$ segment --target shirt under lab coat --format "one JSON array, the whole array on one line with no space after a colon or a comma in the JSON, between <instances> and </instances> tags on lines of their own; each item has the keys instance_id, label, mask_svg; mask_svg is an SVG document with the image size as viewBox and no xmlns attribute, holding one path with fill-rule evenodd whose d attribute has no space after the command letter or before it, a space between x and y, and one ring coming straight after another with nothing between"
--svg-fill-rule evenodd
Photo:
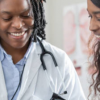
<instances>
[{"instance_id":1,"label":"shirt under lab coat","mask_svg":"<svg viewBox=\"0 0 100 100\"><path fill-rule=\"evenodd\" d=\"M47 72L50 77L50 80L48 80L48 79L45 72L44 71L41 62L40 57L41 51L42 53L41 48L38 42L36 43L35 43L26 63L22 79L22 81L20 91L17 100L50 100L54 92L58 94L62 97L67 100L86 100L86 99L83 92L77 75L73 65L69 58L64 51L61 50L53 46L45 41L43 41L43 44L46 49L47 50L51 52L54 56L58 64L59 69L62 76L62 79L61 79L57 70L55 67L50 55L45 55L45 57L44 57L47 69ZM6 85L5 84L3 72L1 62L0 64L0 100L8 100L7 95ZM65 86L65 88L64 89L62 84L60 88L60 85L63 79ZM67 92L67 94L62 94L64 91L65 89ZM50 85L51 84L53 91L51 90ZM60 95L61 94L63 95Z\"/></svg>"}]
</instances>

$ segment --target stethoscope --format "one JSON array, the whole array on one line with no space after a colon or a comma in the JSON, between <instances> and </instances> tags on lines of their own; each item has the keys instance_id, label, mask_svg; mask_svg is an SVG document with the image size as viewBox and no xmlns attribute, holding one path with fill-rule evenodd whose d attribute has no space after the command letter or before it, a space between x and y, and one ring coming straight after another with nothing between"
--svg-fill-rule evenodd
<instances>
[{"instance_id":1,"label":"stethoscope","mask_svg":"<svg viewBox=\"0 0 100 100\"><path fill-rule=\"evenodd\" d=\"M57 70L62 81L61 82L60 86L58 90L59 91L61 86L63 85L63 87L65 91L61 94L59 95L67 94L66 88L65 87L64 80L62 76L58 67L57 61L56 60L52 53L46 50L43 45L41 40L38 38L37 39L38 41L42 50L42 52L40 56L40 58L42 65L47 77L49 83L51 79L49 75L48 74L46 65L44 60L44 56L48 54L49 55L50 55L55 66ZM62 100L66 100L61 97L56 93L54 91L50 83L49 84L51 89L53 93L52 98L49 100L58 100L56 99ZM12 100L13 100L21 84L23 74L25 66L25 64L24 64L22 72L18 86L14 94L11 99Z\"/></svg>"},{"instance_id":2,"label":"stethoscope","mask_svg":"<svg viewBox=\"0 0 100 100\"><path fill-rule=\"evenodd\" d=\"M53 54L45 49L43 45L41 40L38 38L37 39L38 41L42 50L42 52L40 56L40 59L42 63L43 68L46 74L48 81L49 83L51 79L49 75L48 74L46 65L44 59L45 54L46 55L50 55L55 66L55 67L57 70L61 79L62 80L59 88L58 91L59 91L62 84L65 91L59 95L67 94L66 88L65 87L64 80L61 74L56 60ZM52 96L51 100L56 100L57 99L62 100L66 100L62 98L56 93L55 93L50 83L49 84L51 89L53 93L53 98Z\"/></svg>"}]
</instances>

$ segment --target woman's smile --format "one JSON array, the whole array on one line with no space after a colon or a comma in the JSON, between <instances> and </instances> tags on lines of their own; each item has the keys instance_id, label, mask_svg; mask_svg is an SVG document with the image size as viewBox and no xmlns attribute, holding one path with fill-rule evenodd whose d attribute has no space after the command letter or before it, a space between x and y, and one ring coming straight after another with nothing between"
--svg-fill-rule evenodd
<instances>
[{"instance_id":1,"label":"woman's smile","mask_svg":"<svg viewBox=\"0 0 100 100\"><path fill-rule=\"evenodd\" d=\"M96 38L99 42L100 40L100 35L95 35Z\"/></svg>"},{"instance_id":2,"label":"woman's smile","mask_svg":"<svg viewBox=\"0 0 100 100\"><path fill-rule=\"evenodd\" d=\"M28 33L27 32L29 31L25 31L21 32L13 32L9 33L9 36L14 39L19 40L20 40L24 39L27 35Z\"/></svg>"}]
</instances>

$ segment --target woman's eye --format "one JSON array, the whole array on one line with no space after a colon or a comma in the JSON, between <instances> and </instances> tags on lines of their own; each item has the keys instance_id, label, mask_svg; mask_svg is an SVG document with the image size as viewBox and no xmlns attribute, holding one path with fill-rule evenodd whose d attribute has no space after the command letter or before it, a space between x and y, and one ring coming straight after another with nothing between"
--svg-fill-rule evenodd
<instances>
[{"instance_id":1,"label":"woman's eye","mask_svg":"<svg viewBox=\"0 0 100 100\"><path fill-rule=\"evenodd\" d=\"M9 21L13 18L3 18L3 20L8 21Z\"/></svg>"},{"instance_id":2,"label":"woman's eye","mask_svg":"<svg viewBox=\"0 0 100 100\"><path fill-rule=\"evenodd\" d=\"M26 15L22 15L22 17L26 18L30 17L30 14Z\"/></svg>"},{"instance_id":3,"label":"woman's eye","mask_svg":"<svg viewBox=\"0 0 100 100\"><path fill-rule=\"evenodd\" d=\"M99 18L96 20L100 21L100 18Z\"/></svg>"},{"instance_id":4,"label":"woman's eye","mask_svg":"<svg viewBox=\"0 0 100 100\"><path fill-rule=\"evenodd\" d=\"M90 14L88 17L92 18L92 16Z\"/></svg>"},{"instance_id":5,"label":"woman's eye","mask_svg":"<svg viewBox=\"0 0 100 100\"><path fill-rule=\"evenodd\" d=\"M30 16L22 16L26 18Z\"/></svg>"}]
</instances>

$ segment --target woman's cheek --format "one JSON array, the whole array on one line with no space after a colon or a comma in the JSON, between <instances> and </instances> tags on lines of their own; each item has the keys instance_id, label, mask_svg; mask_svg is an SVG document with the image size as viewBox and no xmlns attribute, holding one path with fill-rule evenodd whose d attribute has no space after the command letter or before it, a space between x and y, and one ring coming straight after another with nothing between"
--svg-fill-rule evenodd
<instances>
[{"instance_id":1,"label":"woman's cheek","mask_svg":"<svg viewBox=\"0 0 100 100\"><path fill-rule=\"evenodd\" d=\"M6 31L10 28L11 24L9 22L5 22L1 20L0 21L0 30L5 31Z\"/></svg>"},{"instance_id":2,"label":"woman's cheek","mask_svg":"<svg viewBox=\"0 0 100 100\"><path fill-rule=\"evenodd\" d=\"M34 25L34 21L31 17L31 19L29 19L25 21L26 26L31 27Z\"/></svg>"}]
</instances>

